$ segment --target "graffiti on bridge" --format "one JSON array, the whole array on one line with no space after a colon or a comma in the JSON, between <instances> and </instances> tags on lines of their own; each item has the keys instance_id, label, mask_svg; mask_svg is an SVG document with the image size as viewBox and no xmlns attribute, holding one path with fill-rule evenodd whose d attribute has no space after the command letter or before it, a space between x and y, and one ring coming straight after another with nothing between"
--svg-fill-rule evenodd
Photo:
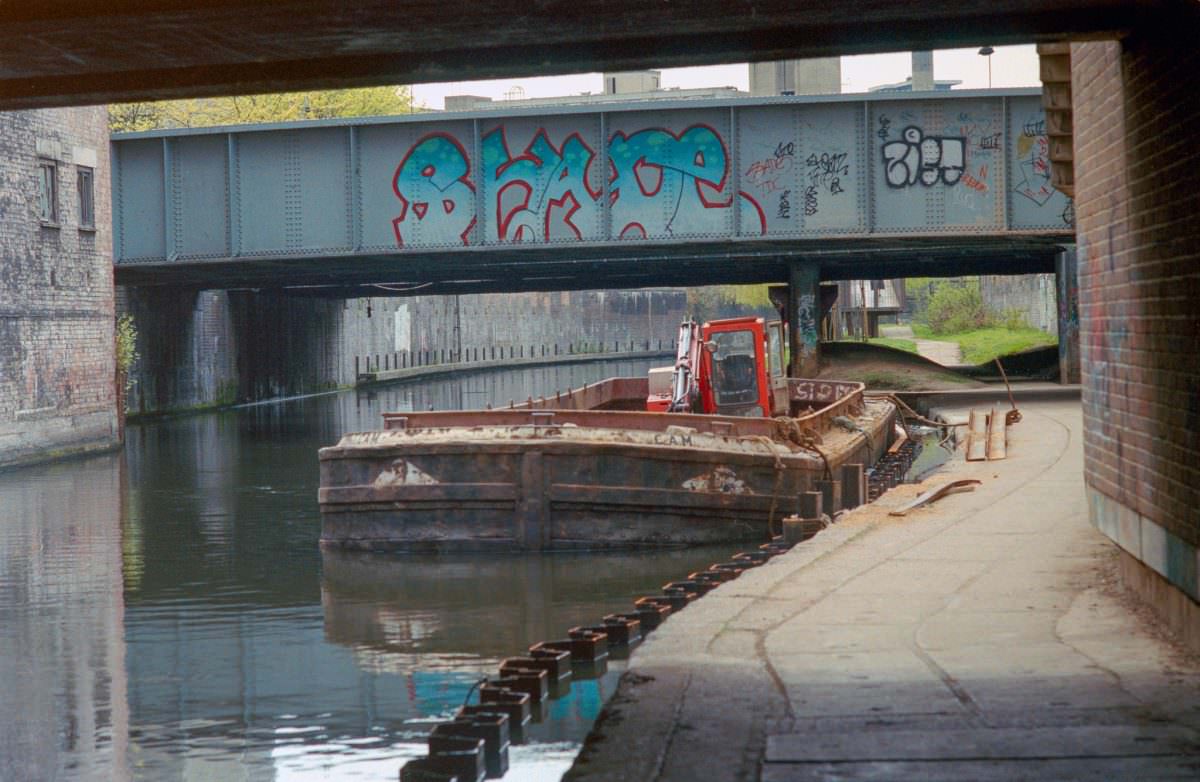
<instances>
[{"instance_id":1,"label":"graffiti on bridge","mask_svg":"<svg viewBox=\"0 0 1200 782\"><path fill-rule=\"evenodd\" d=\"M734 158L720 130L700 121L679 128L625 127L600 140L595 126L558 119L544 126L498 121L476 138L439 130L421 137L407 149L391 181L400 208L390 216L397 245L407 247L659 239L726 236L737 233L768 234L768 215L776 232L795 230L796 219L841 219L863 185L852 154L832 130L809 138L805 146L775 125L766 139L743 141L743 148L763 150L733 170ZM1001 182L1014 191L1023 209L1054 210L1048 221L1073 224L1072 203L1052 200L1056 192L1050 181L1049 146L1040 110L1031 110L1012 125L1012 136L997 130L999 121L987 111L961 112L951 124L932 126L918 112L905 110L891 118L879 115L874 130L883 164L878 170L877 185L901 193L945 186L947 206L955 206L954 220L985 224L994 217ZM1023 220L1046 220L1039 212L1021 211ZM743 218L734 220L735 197ZM1013 160L1005 170L1005 149Z\"/></svg>"},{"instance_id":2,"label":"graffiti on bridge","mask_svg":"<svg viewBox=\"0 0 1200 782\"><path fill-rule=\"evenodd\" d=\"M682 234L719 233L724 230L722 211L731 206L732 200L725 189L728 170L728 157L724 143L715 130L705 125L693 125L677 136L669 130L655 128L642 130L627 136L620 132L613 135L609 144L609 159L612 168L609 189L612 228L616 236L623 239Z\"/></svg>"},{"instance_id":3,"label":"graffiti on bridge","mask_svg":"<svg viewBox=\"0 0 1200 782\"><path fill-rule=\"evenodd\" d=\"M791 198L792 190L787 186L790 179L788 174L794 166L796 146L795 141L778 141L772 154L751 163L741 175L742 181L758 192L758 199L744 191L740 194L757 210L761 228L765 234L766 216L760 201L775 200L775 218L785 220L790 219L792 212Z\"/></svg>"},{"instance_id":4,"label":"graffiti on bridge","mask_svg":"<svg viewBox=\"0 0 1200 782\"><path fill-rule=\"evenodd\" d=\"M841 179L849 175L850 168L847 162L848 153L836 151L810 154L805 162L808 184L804 193L804 216L814 216L820 211L820 197L824 194L835 196L845 192Z\"/></svg>"},{"instance_id":5,"label":"graffiti on bridge","mask_svg":"<svg viewBox=\"0 0 1200 782\"><path fill-rule=\"evenodd\" d=\"M404 232L419 233L426 244L451 244L459 241L467 245L475 223L474 206L475 187L470 180L470 168L466 152L456 139L445 133L436 132L423 137L412 146L397 168L393 178L393 190L400 203L399 215L392 221L398 246L404 246Z\"/></svg>"},{"instance_id":6,"label":"graffiti on bridge","mask_svg":"<svg viewBox=\"0 0 1200 782\"><path fill-rule=\"evenodd\" d=\"M662 128L647 128L628 134L619 131L609 138L609 206L613 237L627 239L722 233L728 230L725 220L732 202L728 173L729 159L723 139L712 127L697 124L677 134ZM599 210L584 207L598 204L603 196L590 169L598 156L578 133L571 133L556 147L546 129L539 129L521 154L512 155L502 126L481 137L483 206L489 216L484 240L491 243L600 239ZM419 234L422 244L472 243L476 191L464 145L446 133L434 133L415 142L394 174L393 187L401 208L393 222L397 243L404 247L407 236ZM765 232L765 220L757 201L743 192L742 197L758 210L761 229Z\"/></svg>"},{"instance_id":7,"label":"graffiti on bridge","mask_svg":"<svg viewBox=\"0 0 1200 782\"><path fill-rule=\"evenodd\" d=\"M580 210L583 204L598 199L601 193L590 185L588 173L595 154L576 132L565 139L560 149L554 147L544 129L539 129L523 153L514 158L509 150L502 126L482 136L482 170L490 192L494 192L495 224L489 228L489 240L518 242L533 240L581 239L594 234L596 228L594 212Z\"/></svg>"},{"instance_id":8,"label":"graffiti on bridge","mask_svg":"<svg viewBox=\"0 0 1200 782\"><path fill-rule=\"evenodd\" d=\"M882 149L887 185L892 188L906 188L919 183L927 187L939 182L951 186L956 185L961 179L965 169L966 139L962 137L926 136L920 128L910 125L903 130L900 140L889 141L883 144Z\"/></svg>"},{"instance_id":9,"label":"graffiti on bridge","mask_svg":"<svg viewBox=\"0 0 1200 782\"><path fill-rule=\"evenodd\" d=\"M1055 191L1050 181L1050 167L1048 138L1045 133L1044 121L1025 122L1017 142L1018 167L1022 178L1015 188L1015 192L1041 206L1050 200Z\"/></svg>"}]
</instances>

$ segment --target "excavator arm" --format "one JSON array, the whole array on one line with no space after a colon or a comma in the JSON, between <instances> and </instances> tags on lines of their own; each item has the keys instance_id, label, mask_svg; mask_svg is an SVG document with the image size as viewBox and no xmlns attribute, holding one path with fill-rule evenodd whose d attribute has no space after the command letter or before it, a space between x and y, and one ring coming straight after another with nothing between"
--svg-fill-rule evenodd
<instances>
[{"instance_id":1,"label":"excavator arm","mask_svg":"<svg viewBox=\"0 0 1200 782\"><path fill-rule=\"evenodd\" d=\"M700 412L693 409L699 398L699 374L703 341L700 327L694 320L681 323L677 343L677 355L672 377L671 400L668 412Z\"/></svg>"}]
</instances>

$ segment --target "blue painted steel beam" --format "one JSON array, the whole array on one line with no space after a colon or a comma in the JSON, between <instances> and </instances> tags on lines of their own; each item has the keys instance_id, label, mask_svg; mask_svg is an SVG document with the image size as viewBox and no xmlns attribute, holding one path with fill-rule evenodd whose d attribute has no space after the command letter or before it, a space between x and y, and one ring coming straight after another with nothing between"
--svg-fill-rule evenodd
<instances>
[{"instance_id":1,"label":"blue painted steel beam","mask_svg":"<svg viewBox=\"0 0 1200 782\"><path fill-rule=\"evenodd\" d=\"M1047 248L1073 240L1073 204L1049 183L1048 145L1038 90L991 90L932 95L879 94L816 98L649 102L444 114L122 134L112 140L117 280L135 284L207 283L207 288L253 284L348 284L395 279L412 283L481 280L481 268L504 269L507 277L587 259L592 287L604 287L606 272L627 276L643 260L649 271L656 257L710 261L713 281L738 274L717 266L772 254L781 258L913 248L903 259L953 258L972 246L991 257L1011 247L1016 260L1029 248Z\"/></svg>"}]
</instances>

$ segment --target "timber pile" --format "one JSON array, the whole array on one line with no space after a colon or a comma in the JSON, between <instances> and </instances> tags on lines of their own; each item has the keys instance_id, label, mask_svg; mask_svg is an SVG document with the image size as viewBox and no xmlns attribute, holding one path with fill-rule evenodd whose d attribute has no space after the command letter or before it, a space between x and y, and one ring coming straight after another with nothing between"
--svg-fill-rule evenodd
<instances>
[{"instance_id":1,"label":"timber pile","mask_svg":"<svg viewBox=\"0 0 1200 782\"><path fill-rule=\"evenodd\" d=\"M972 409L969 416L966 455L966 461L1000 460L1006 458L1008 423L1006 414L1002 414L995 407L988 413Z\"/></svg>"}]
</instances>

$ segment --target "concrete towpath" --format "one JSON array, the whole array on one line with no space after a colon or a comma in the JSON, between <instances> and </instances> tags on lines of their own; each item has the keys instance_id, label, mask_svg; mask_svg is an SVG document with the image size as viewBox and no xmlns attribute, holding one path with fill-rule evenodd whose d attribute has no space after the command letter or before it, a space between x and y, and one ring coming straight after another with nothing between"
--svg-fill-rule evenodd
<instances>
[{"instance_id":1,"label":"concrete towpath","mask_svg":"<svg viewBox=\"0 0 1200 782\"><path fill-rule=\"evenodd\" d=\"M947 367L963 366L963 358L960 346L956 343L947 341L920 339L916 337L911 327L904 325L880 326L880 335L886 337L912 340L915 344L919 355L930 360Z\"/></svg>"},{"instance_id":2,"label":"concrete towpath","mask_svg":"<svg viewBox=\"0 0 1200 782\"><path fill-rule=\"evenodd\" d=\"M1023 405L1024 420L1011 429L1007 461L954 464L928 482L978 476L984 485L898 519L885 514L921 489L901 486L789 552L710 593L664 623L634 655L629 669L566 778L575 782L607 780L825 780L1200 779L1200 661L1182 651L1121 591L1115 580L1116 549L1088 523L1082 479L1080 402L1054 401Z\"/></svg>"}]
</instances>

